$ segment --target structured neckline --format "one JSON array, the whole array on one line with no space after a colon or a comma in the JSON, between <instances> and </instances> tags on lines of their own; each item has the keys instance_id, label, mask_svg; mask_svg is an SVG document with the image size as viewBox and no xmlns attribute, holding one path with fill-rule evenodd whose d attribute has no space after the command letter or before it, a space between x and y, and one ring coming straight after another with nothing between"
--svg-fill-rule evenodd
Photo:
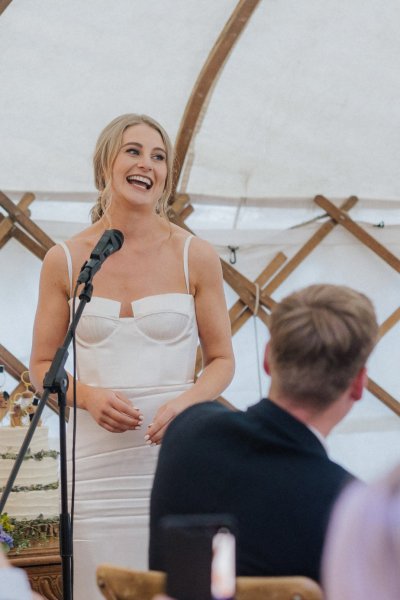
<instances>
[{"instance_id":1,"label":"structured neckline","mask_svg":"<svg viewBox=\"0 0 400 600\"><path fill-rule=\"evenodd\" d=\"M117 318L123 320L135 320L136 318L134 306L136 303L160 297L172 296L189 297L194 299L193 295L187 292L167 292L165 293L155 294L144 296L140 298L133 300L129 301L134 313L132 316L121 317L120 314L112 318ZM114 304L118 304L121 309L122 301L109 298L101 296L92 296L91 302L98 300L102 302L108 302ZM70 298L68 303L72 304L72 298Z\"/></svg>"}]
</instances>

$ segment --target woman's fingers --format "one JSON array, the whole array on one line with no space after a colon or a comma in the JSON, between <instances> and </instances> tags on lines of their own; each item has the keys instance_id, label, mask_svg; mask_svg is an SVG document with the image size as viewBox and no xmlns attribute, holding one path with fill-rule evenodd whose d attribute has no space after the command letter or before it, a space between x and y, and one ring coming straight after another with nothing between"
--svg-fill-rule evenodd
<instances>
[{"instance_id":1,"label":"woman's fingers","mask_svg":"<svg viewBox=\"0 0 400 600\"><path fill-rule=\"evenodd\" d=\"M149 426L145 436L145 440L147 444L158 444L160 443L169 423L171 422L176 415L176 413L171 406L165 405L157 412L153 422Z\"/></svg>"},{"instance_id":2,"label":"woman's fingers","mask_svg":"<svg viewBox=\"0 0 400 600\"><path fill-rule=\"evenodd\" d=\"M136 429L137 425L133 425L130 419L127 420L121 419L121 414L115 411L101 416L98 422L98 424L107 429L110 430L110 427L113 431L120 432Z\"/></svg>"},{"instance_id":3,"label":"woman's fingers","mask_svg":"<svg viewBox=\"0 0 400 600\"><path fill-rule=\"evenodd\" d=\"M169 424L172 419L162 427L145 442L149 445L157 445L161 444L163 438L166 430Z\"/></svg>"},{"instance_id":4,"label":"woman's fingers","mask_svg":"<svg viewBox=\"0 0 400 600\"><path fill-rule=\"evenodd\" d=\"M120 411L123 414L125 414L134 419L139 421L143 421L143 416L141 412L137 407L133 406L131 402L126 396L122 395L117 391L114 395L116 399L116 403L113 403L113 407Z\"/></svg>"},{"instance_id":5,"label":"woman's fingers","mask_svg":"<svg viewBox=\"0 0 400 600\"><path fill-rule=\"evenodd\" d=\"M100 425L100 426L108 431L112 433L121 433L132 430L131 429L131 428L124 427L117 423L117 422L110 420L104 420L98 424Z\"/></svg>"},{"instance_id":6,"label":"woman's fingers","mask_svg":"<svg viewBox=\"0 0 400 600\"><path fill-rule=\"evenodd\" d=\"M140 428L143 418L137 408L132 413L130 410L129 414L122 412L119 403L115 405L113 404L107 408L102 415L100 424L107 423L111 426L116 428L121 431L131 430L133 429Z\"/></svg>"},{"instance_id":7,"label":"woman's fingers","mask_svg":"<svg viewBox=\"0 0 400 600\"><path fill-rule=\"evenodd\" d=\"M143 416L138 408L134 407L124 394L115 392L111 390L97 389L95 395L87 406L92 416L99 425L111 432L122 432L139 428L143 421Z\"/></svg>"}]
</instances>

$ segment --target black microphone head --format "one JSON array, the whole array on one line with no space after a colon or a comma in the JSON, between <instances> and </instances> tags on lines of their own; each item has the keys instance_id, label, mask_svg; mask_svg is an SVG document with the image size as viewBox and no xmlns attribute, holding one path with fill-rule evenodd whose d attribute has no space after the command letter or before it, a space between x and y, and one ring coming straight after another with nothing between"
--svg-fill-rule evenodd
<instances>
[{"instance_id":1,"label":"black microphone head","mask_svg":"<svg viewBox=\"0 0 400 600\"><path fill-rule=\"evenodd\" d=\"M120 230L116 229L113 229L109 230L112 237L112 243L115 249L113 250L115 251L119 250L122 246L124 242L124 236L123 234Z\"/></svg>"},{"instance_id":2,"label":"black microphone head","mask_svg":"<svg viewBox=\"0 0 400 600\"><path fill-rule=\"evenodd\" d=\"M82 268L77 281L79 283L86 283L92 279L94 275L100 268L103 262L112 254L119 250L122 246L124 241L124 237L121 231L116 229L108 229L110 230L105 230L92 252L89 260L85 262Z\"/></svg>"}]
</instances>

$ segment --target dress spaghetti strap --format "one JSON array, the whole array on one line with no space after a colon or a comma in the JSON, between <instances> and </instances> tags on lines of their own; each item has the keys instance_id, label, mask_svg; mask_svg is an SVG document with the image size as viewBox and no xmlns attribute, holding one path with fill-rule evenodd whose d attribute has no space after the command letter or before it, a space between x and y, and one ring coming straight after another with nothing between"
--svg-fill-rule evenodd
<instances>
[{"instance_id":1,"label":"dress spaghetti strap","mask_svg":"<svg viewBox=\"0 0 400 600\"><path fill-rule=\"evenodd\" d=\"M63 242L59 242L59 244L63 249L66 256L68 272L70 288L70 299L72 296L73 291L72 284L72 260L70 252L67 245Z\"/></svg>"},{"instance_id":2,"label":"dress spaghetti strap","mask_svg":"<svg viewBox=\"0 0 400 600\"><path fill-rule=\"evenodd\" d=\"M195 236L191 235L186 238L184 246L184 254L183 258L184 266L184 272L187 291L190 294L189 278L188 257L188 253L191 240L191 239Z\"/></svg>"}]
</instances>

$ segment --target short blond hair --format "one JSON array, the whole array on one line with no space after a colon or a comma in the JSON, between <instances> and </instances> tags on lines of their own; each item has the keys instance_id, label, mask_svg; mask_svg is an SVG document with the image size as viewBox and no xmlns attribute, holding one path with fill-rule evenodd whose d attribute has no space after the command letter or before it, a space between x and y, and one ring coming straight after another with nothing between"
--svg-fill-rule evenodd
<instances>
[{"instance_id":1,"label":"short blond hair","mask_svg":"<svg viewBox=\"0 0 400 600\"><path fill-rule=\"evenodd\" d=\"M168 203L172 190L173 180L174 158L173 148L168 135L161 125L149 116L132 113L121 115L112 120L101 132L97 141L93 158L95 187L100 192L97 201L91 210L91 214L92 222L99 220L106 211L111 199L112 167L122 144L122 138L124 133L129 127L141 124L145 124L156 130L161 135L166 150L167 175L163 193L161 197L158 201L156 209L158 213L165 217L167 217Z\"/></svg>"},{"instance_id":2,"label":"short blond hair","mask_svg":"<svg viewBox=\"0 0 400 600\"><path fill-rule=\"evenodd\" d=\"M363 294L348 287L330 284L321 284L307 287L287 296L272 310L270 330L270 364L277 377L280 392L292 399L322 409L334 401L349 385L351 381L365 364L377 340L378 327L374 308L371 301Z\"/></svg>"}]
</instances>

